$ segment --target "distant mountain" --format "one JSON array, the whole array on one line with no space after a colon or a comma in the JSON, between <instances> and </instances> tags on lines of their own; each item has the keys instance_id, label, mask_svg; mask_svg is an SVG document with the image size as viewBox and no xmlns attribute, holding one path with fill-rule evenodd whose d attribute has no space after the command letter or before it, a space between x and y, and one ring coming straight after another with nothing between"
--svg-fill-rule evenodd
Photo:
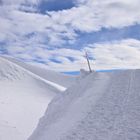
<instances>
[{"instance_id":1,"label":"distant mountain","mask_svg":"<svg viewBox=\"0 0 140 140\"><path fill-rule=\"evenodd\" d=\"M74 85L66 90L63 94L56 96L48 107L45 115L41 119L39 124L37 128L28 140L133 140L140 140L140 70L126 70L124 71L116 71L107 73L101 72L94 72L90 74L81 79L79 83Z\"/></svg>"},{"instance_id":2,"label":"distant mountain","mask_svg":"<svg viewBox=\"0 0 140 140\"><path fill-rule=\"evenodd\" d=\"M18 61L12 58L4 57L0 57L0 140L27 140L27 139L31 134L36 127L38 123L40 117L42 117L47 107L50 102L57 94L61 94L64 90L74 82L76 78L68 76L51 71L28 65L24 63Z\"/></svg>"}]
</instances>

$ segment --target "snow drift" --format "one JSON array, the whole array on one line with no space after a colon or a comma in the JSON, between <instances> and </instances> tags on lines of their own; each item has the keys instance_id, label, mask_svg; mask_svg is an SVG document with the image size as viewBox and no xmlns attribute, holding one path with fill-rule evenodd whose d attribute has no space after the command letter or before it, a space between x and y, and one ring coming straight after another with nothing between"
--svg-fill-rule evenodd
<instances>
[{"instance_id":1,"label":"snow drift","mask_svg":"<svg viewBox=\"0 0 140 140\"><path fill-rule=\"evenodd\" d=\"M55 95L59 94L67 88L70 84L70 82L74 83L75 79L73 76L72 78L61 74L57 74L56 72L49 71L28 65L11 58L5 57L0 57L0 140L27 140L27 139L31 134L35 128L37 124L39 119L44 113L48 105ZM61 84L60 82L61 79Z\"/></svg>"},{"instance_id":2,"label":"snow drift","mask_svg":"<svg viewBox=\"0 0 140 140\"><path fill-rule=\"evenodd\" d=\"M29 74L33 73L34 75L35 77L35 75L44 79L51 82L56 83L59 85L61 85L62 88L62 86L66 88L67 88L71 86L71 84L75 83L76 79L76 77L71 75L71 76L60 73L53 71L45 69L31 65L29 65L18 60L11 57L9 57L3 56L4 59L8 60L13 63L17 65L23 69L25 70L23 71L27 71L31 73Z\"/></svg>"},{"instance_id":3,"label":"snow drift","mask_svg":"<svg viewBox=\"0 0 140 140\"><path fill-rule=\"evenodd\" d=\"M125 71L119 71L107 73L96 73L96 72L89 74L76 85L71 87L62 94L53 99L46 112L43 118L42 117L38 126L32 135L28 140L133 140L140 140L140 70L127 70Z\"/></svg>"}]
</instances>

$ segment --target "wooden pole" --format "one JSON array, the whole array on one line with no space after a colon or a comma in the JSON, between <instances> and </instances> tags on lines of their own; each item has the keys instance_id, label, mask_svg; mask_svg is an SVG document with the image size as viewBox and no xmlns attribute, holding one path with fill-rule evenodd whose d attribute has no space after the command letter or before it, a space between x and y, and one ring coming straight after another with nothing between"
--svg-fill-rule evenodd
<instances>
[{"instance_id":1,"label":"wooden pole","mask_svg":"<svg viewBox=\"0 0 140 140\"><path fill-rule=\"evenodd\" d=\"M92 71L90 64L89 58L87 52L85 50L85 55L87 62L89 70L89 72L93 72Z\"/></svg>"}]
</instances>

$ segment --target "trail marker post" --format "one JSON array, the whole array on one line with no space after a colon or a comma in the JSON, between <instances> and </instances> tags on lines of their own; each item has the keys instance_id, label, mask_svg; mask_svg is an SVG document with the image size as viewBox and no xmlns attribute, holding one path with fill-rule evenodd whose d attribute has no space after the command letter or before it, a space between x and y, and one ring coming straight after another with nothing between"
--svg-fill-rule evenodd
<instances>
[{"instance_id":1,"label":"trail marker post","mask_svg":"<svg viewBox=\"0 0 140 140\"><path fill-rule=\"evenodd\" d=\"M89 59L88 54L85 50L85 58L86 58L89 70L90 74L92 71Z\"/></svg>"}]
</instances>

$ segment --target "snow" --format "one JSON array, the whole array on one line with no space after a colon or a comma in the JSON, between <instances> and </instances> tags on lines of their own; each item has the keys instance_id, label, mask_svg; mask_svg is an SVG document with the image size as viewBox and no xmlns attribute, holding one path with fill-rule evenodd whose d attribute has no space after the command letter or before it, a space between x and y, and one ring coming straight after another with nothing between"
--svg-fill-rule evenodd
<instances>
[{"instance_id":1,"label":"snow","mask_svg":"<svg viewBox=\"0 0 140 140\"><path fill-rule=\"evenodd\" d=\"M41 77L46 80L54 83L58 83L57 84L67 88L71 86L71 84L75 83L76 81L76 77L74 76L70 76L60 73L49 70L42 68L31 65L29 65L11 57L9 57L3 56L4 59L9 60L15 64L18 64L16 65L20 66L27 71L31 72L40 77Z\"/></svg>"},{"instance_id":2,"label":"snow","mask_svg":"<svg viewBox=\"0 0 140 140\"><path fill-rule=\"evenodd\" d=\"M26 140L30 136L37 125L40 117L42 117L48 105L51 101L57 94L61 94L69 85L70 87L70 81L75 81L75 77L70 77L63 75L55 73L57 72L50 71L46 71L48 70L38 68L33 66L27 65L14 59L6 57L0 57L0 140ZM61 86L59 80L60 78L63 81ZM65 84L64 83L63 85L64 81L66 81Z\"/></svg>"},{"instance_id":3,"label":"snow","mask_svg":"<svg viewBox=\"0 0 140 140\"><path fill-rule=\"evenodd\" d=\"M78 83L69 88L62 94L56 96L49 105L45 114L40 120L38 126L34 132L28 140L133 140L140 140L140 84L140 70L128 70L124 71L117 71L108 73L100 72L94 72L80 79Z\"/></svg>"},{"instance_id":4,"label":"snow","mask_svg":"<svg viewBox=\"0 0 140 140\"><path fill-rule=\"evenodd\" d=\"M72 140L140 140L140 70L134 70L116 71L107 73L101 72L95 72L89 73L81 69L81 75L77 81L77 77L72 77L62 74L22 63L12 58L6 57L0 57L0 140Z\"/></svg>"}]
</instances>

